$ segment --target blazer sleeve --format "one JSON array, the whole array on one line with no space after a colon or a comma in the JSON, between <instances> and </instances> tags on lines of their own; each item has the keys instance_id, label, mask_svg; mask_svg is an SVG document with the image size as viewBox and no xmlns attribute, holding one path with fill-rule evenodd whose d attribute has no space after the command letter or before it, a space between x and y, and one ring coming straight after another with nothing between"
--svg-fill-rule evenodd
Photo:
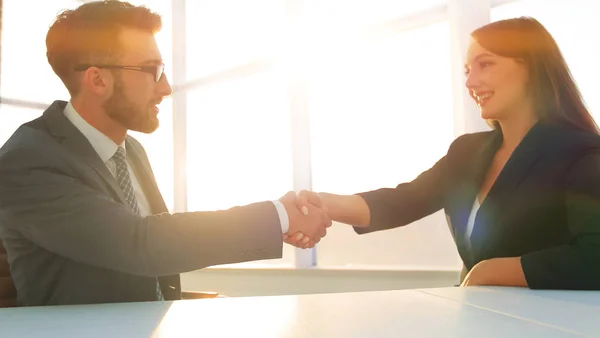
<instances>
[{"instance_id":1,"label":"blazer sleeve","mask_svg":"<svg viewBox=\"0 0 600 338\"><path fill-rule=\"evenodd\" d=\"M533 289L564 289L587 290L600 290L600 150L581 157L571 166L565 181L565 199L567 214L568 229L570 233L570 241L567 245L559 246L523 255L520 260L529 287Z\"/></svg>"},{"instance_id":2,"label":"blazer sleeve","mask_svg":"<svg viewBox=\"0 0 600 338\"><path fill-rule=\"evenodd\" d=\"M3 153L0 165L0 221L2 227L9 227L44 249L71 260L122 272L146 276L164 276L196 270L213 265L265 259L281 258L282 253L282 235L278 213L272 202L264 202L213 212L166 213L145 217L134 214L99 191L92 188L76 177L67 165L60 163L60 157L29 149Z\"/></svg>"},{"instance_id":3,"label":"blazer sleeve","mask_svg":"<svg viewBox=\"0 0 600 338\"><path fill-rule=\"evenodd\" d=\"M356 194L365 199L370 211L370 222L367 228L354 227L355 232L361 234L390 229L409 224L433 213L439 210L443 207L443 203L445 188L445 178L447 167L447 155L436 162L435 165L428 170L420 174L417 178L410 182L400 184L393 188L384 188Z\"/></svg>"}]
</instances>

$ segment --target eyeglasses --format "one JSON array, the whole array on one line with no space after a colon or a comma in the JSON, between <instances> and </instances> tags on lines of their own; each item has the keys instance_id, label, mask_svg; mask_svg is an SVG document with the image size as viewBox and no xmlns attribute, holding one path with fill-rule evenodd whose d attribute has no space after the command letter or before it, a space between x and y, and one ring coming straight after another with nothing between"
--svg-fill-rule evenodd
<instances>
[{"instance_id":1,"label":"eyeglasses","mask_svg":"<svg viewBox=\"0 0 600 338\"><path fill-rule=\"evenodd\" d=\"M148 73L154 76L154 81L158 83L162 77L164 73L164 69L165 65L161 63L161 64L145 66L132 66L110 65L105 65L103 64L99 65L89 64L85 64L79 65L74 68L75 71L84 71L92 67L95 67L103 69L122 69L138 71Z\"/></svg>"}]
</instances>

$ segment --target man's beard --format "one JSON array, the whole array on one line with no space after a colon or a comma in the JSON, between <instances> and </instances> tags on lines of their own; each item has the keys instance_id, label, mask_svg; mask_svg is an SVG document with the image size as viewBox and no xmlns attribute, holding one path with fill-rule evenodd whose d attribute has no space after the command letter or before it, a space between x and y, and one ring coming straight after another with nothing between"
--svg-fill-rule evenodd
<instances>
[{"instance_id":1,"label":"man's beard","mask_svg":"<svg viewBox=\"0 0 600 338\"><path fill-rule=\"evenodd\" d=\"M129 130L150 134L156 130L159 125L159 121L150 111L151 106L137 106L127 99L124 93L122 83L120 79L116 77L112 97L103 104L103 106L108 116Z\"/></svg>"}]
</instances>

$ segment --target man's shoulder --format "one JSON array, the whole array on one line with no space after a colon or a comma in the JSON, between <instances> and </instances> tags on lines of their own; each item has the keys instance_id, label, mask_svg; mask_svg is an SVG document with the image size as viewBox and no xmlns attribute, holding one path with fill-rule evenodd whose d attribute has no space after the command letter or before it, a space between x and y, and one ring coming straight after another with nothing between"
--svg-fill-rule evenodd
<instances>
[{"instance_id":1,"label":"man's shoulder","mask_svg":"<svg viewBox=\"0 0 600 338\"><path fill-rule=\"evenodd\" d=\"M41 118L37 118L20 126L4 144L0 149L0 169L7 169L18 165L22 165L26 163L38 163L46 159L56 160L56 152L60 149L57 141L48 131L44 126Z\"/></svg>"},{"instance_id":2,"label":"man's shoulder","mask_svg":"<svg viewBox=\"0 0 600 338\"><path fill-rule=\"evenodd\" d=\"M15 159L20 159L19 163L38 163L43 160L50 160L58 158L57 153L62 151L61 142L61 136L56 133L51 126L51 122L60 122L67 121L63 114L63 111L68 102L57 100L52 103L40 116L21 125L16 130L0 148L0 168L5 168L7 161L12 164Z\"/></svg>"}]
</instances>

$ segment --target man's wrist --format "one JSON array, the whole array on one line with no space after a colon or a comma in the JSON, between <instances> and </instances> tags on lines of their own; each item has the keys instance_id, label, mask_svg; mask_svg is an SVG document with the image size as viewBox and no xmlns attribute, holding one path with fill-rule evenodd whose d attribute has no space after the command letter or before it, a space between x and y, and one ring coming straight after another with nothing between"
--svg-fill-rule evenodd
<instances>
[{"instance_id":1,"label":"man's wrist","mask_svg":"<svg viewBox=\"0 0 600 338\"><path fill-rule=\"evenodd\" d=\"M283 234L287 233L289 229L289 218L288 214L284 205L281 201L277 200L272 201L277 211L279 217L282 233Z\"/></svg>"}]
</instances>

